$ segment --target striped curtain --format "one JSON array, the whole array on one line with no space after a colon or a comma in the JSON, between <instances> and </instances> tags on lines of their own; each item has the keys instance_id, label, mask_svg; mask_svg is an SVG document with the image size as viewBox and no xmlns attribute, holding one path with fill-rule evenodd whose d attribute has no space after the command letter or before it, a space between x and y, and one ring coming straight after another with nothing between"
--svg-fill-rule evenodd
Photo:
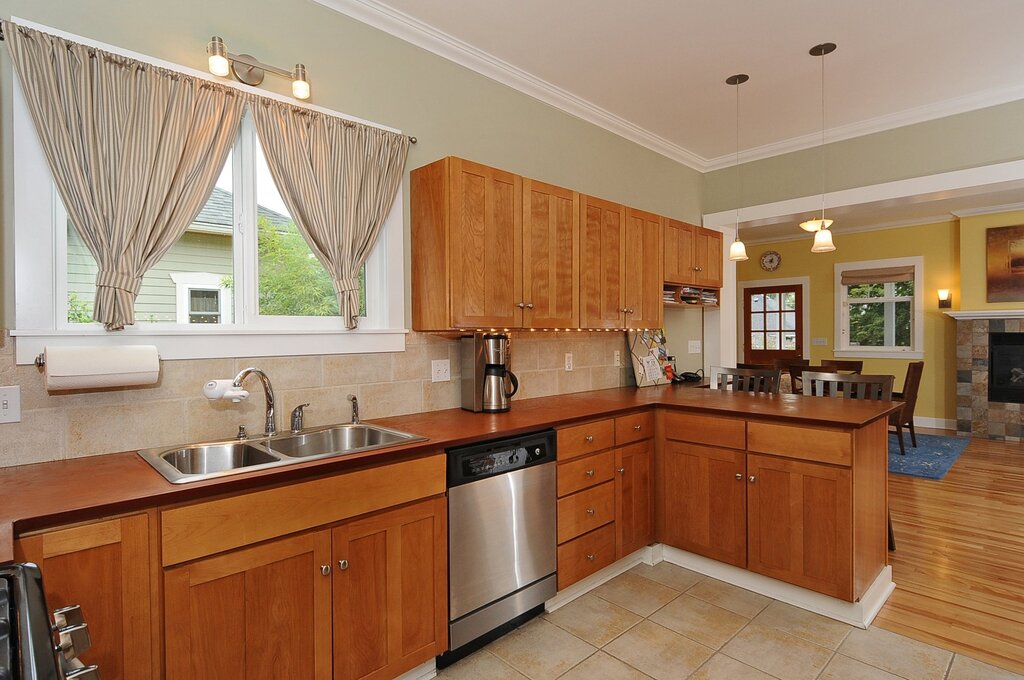
<instances>
[{"instance_id":1,"label":"striped curtain","mask_svg":"<svg viewBox=\"0 0 1024 680\"><path fill-rule=\"evenodd\" d=\"M245 95L230 88L59 38L3 21L4 35L43 149L58 190L72 222L99 266L94 317L108 330L119 330L134 323L134 304L143 276L185 232L212 190L238 131Z\"/></svg>"},{"instance_id":2,"label":"striped curtain","mask_svg":"<svg viewBox=\"0 0 1024 680\"><path fill-rule=\"evenodd\" d=\"M346 329L357 328L359 316L359 273L374 245L394 200L404 170L409 144L407 136L263 98L254 98L250 105L258 134L273 178L299 230L332 277Z\"/></svg>"}]
</instances>

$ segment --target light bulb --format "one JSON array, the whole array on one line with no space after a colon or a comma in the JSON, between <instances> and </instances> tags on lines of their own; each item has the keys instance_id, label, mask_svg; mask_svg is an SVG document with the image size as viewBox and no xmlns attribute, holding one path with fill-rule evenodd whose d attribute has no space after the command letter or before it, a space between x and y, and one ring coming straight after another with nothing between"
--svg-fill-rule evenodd
<instances>
[{"instance_id":1,"label":"light bulb","mask_svg":"<svg viewBox=\"0 0 1024 680\"><path fill-rule=\"evenodd\" d=\"M745 245L743 242L737 239L731 244L729 254L729 261L745 261L749 259L746 252Z\"/></svg>"},{"instance_id":2,"label":"light bulb","mask_svg":"<svg viewBox=\"0 0 1024 680\"><path fill-rule=\"evenodd\" d=\"M822 229L815 233L814 240L811 250L812 253L820 253L831 252L836 250L832 237L832 233L827 229Z\"/></svg>"},{"instance_id":3,"label":"light bulb","mask_svg":"<svg viewBox=\"0 0 1024 680\"><path fill-rule=\"evenodd\" d=\"M303 64L296 64L293 74L292 92L294 97L304 100L310 98L310 87L308 82L306 69Z\"/></svg>"},{"instance_id":4,"label":"light bulb","mask_svg":"<svg viewBox=\"0 0 1024 680\"><path fill-rule=\"evenodd\" d=\"M213 36L208 44L208 67L210 72L214 75L224 77L228 75L230 71L230 64L226 54L226 48L223 41L220 37Z\"/></svg>"}]
</instances>

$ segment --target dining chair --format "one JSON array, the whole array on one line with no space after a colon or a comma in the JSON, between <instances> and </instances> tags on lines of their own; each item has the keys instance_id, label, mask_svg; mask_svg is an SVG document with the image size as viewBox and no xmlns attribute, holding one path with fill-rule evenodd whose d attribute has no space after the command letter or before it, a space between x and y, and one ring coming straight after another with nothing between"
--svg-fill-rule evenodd
<instances>
[{"instance_id":1,"label":"dining chair","mask_svg":"<svg viewBox=\"0 0 1024 680\"><path fill-rule=\"evenodd\" d=\"M823 359L820 364L827 369L833 370L831 372L847 371L855 373L860 373L863 369L863 360L845 360Z\"/></svg>"},{"instance_id":2,"label":"dining chair","mask_svg":"<svg viewBox=\"0 0 1024 680\"><path fill-rule=\"evenodd\" d=\"M770 363L753 363L741 362L736 364L736 368L741 369L771 370L777 367Z\"/></svg>"},{"instance_id":3,"label":"dining chair","mask_svg":"<svg viewBox=\"0 0 1024 680\"><path fill-rule=\"evenodd\" d=\"M849 399L863 399L891 401L894 375L866 375L812 372L803 372L803 395L808 396L841 397ZM896 548L891 516L887 509L888 533L888 549L894 552Z\"/></svg>"},{"instance_id":4,"label":"dining chair","mask_svg":"<svg viewBox=\"0 0 1024 680\"><path fill-rule=\"evenodd\" d=\"M914 425L914 412L923 371L924 361L909 362L902 392L893 392L892 399L904 402L901 410L889 416L889 425L895 427L899 443L901 456L906 454L902 428L907 427L910 432L912 447L917 447Z\"/></svg>"},{"instance_id":5,"label":"dining chair","mask_svg":"<svg viewBox=\"0 0 1024 680\"><path fill-rule=\"evenodd\" d=\"M789 365L787 370L790 376L791 384L791 392L794 394L803 394L802 380L802 376L805 371L816 372L829 372L825 367L818 365L812 366L808 364L799 363Z\"/></svg>"},{"instance_id":6,"label":"dining chair","mask_svg":"<svg viewBox=\"0 0 1024 680\"><path fill-rule=\"evenodd\" d=\"M772 394L778 394L781 371L774 369L751 369L739 368L711 367L711 389L727 390L731 387L733 391Z\"/></svg>"}]
</instances>

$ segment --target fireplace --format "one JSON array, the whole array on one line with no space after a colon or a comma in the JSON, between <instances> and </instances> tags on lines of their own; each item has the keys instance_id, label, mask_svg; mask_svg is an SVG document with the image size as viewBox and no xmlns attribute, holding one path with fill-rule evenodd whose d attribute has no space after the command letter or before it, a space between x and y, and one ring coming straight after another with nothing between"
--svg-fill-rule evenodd
<instances>
[{"instance_id":1,"label":"fireplace","mask_svg":"<svg viewBox=\"0 0 1024 680\"><path fill-rule=\"evenodd\" d=\"M989 332L989 360L988 397L990 402L1015 403L1024 403L1024 333Z\"/></svg>"}]
</instances>

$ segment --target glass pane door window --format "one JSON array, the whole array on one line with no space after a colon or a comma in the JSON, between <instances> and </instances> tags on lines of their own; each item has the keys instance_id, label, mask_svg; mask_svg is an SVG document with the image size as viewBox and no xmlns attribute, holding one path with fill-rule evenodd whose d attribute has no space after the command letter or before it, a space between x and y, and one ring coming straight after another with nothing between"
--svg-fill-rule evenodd
<instances>
[{"instance_id":1,"label":"glass pane door window","mask_svg":"<svg viewBox=\"0 0 1024 680\"><path fill-rule=\"evenodd\" d=\"M744 320L744 358L746 362L771 364L775 359L801 358L803 350L802 305L802 289L799 285L745 289Z\"/></svg>"}]
</instances>

